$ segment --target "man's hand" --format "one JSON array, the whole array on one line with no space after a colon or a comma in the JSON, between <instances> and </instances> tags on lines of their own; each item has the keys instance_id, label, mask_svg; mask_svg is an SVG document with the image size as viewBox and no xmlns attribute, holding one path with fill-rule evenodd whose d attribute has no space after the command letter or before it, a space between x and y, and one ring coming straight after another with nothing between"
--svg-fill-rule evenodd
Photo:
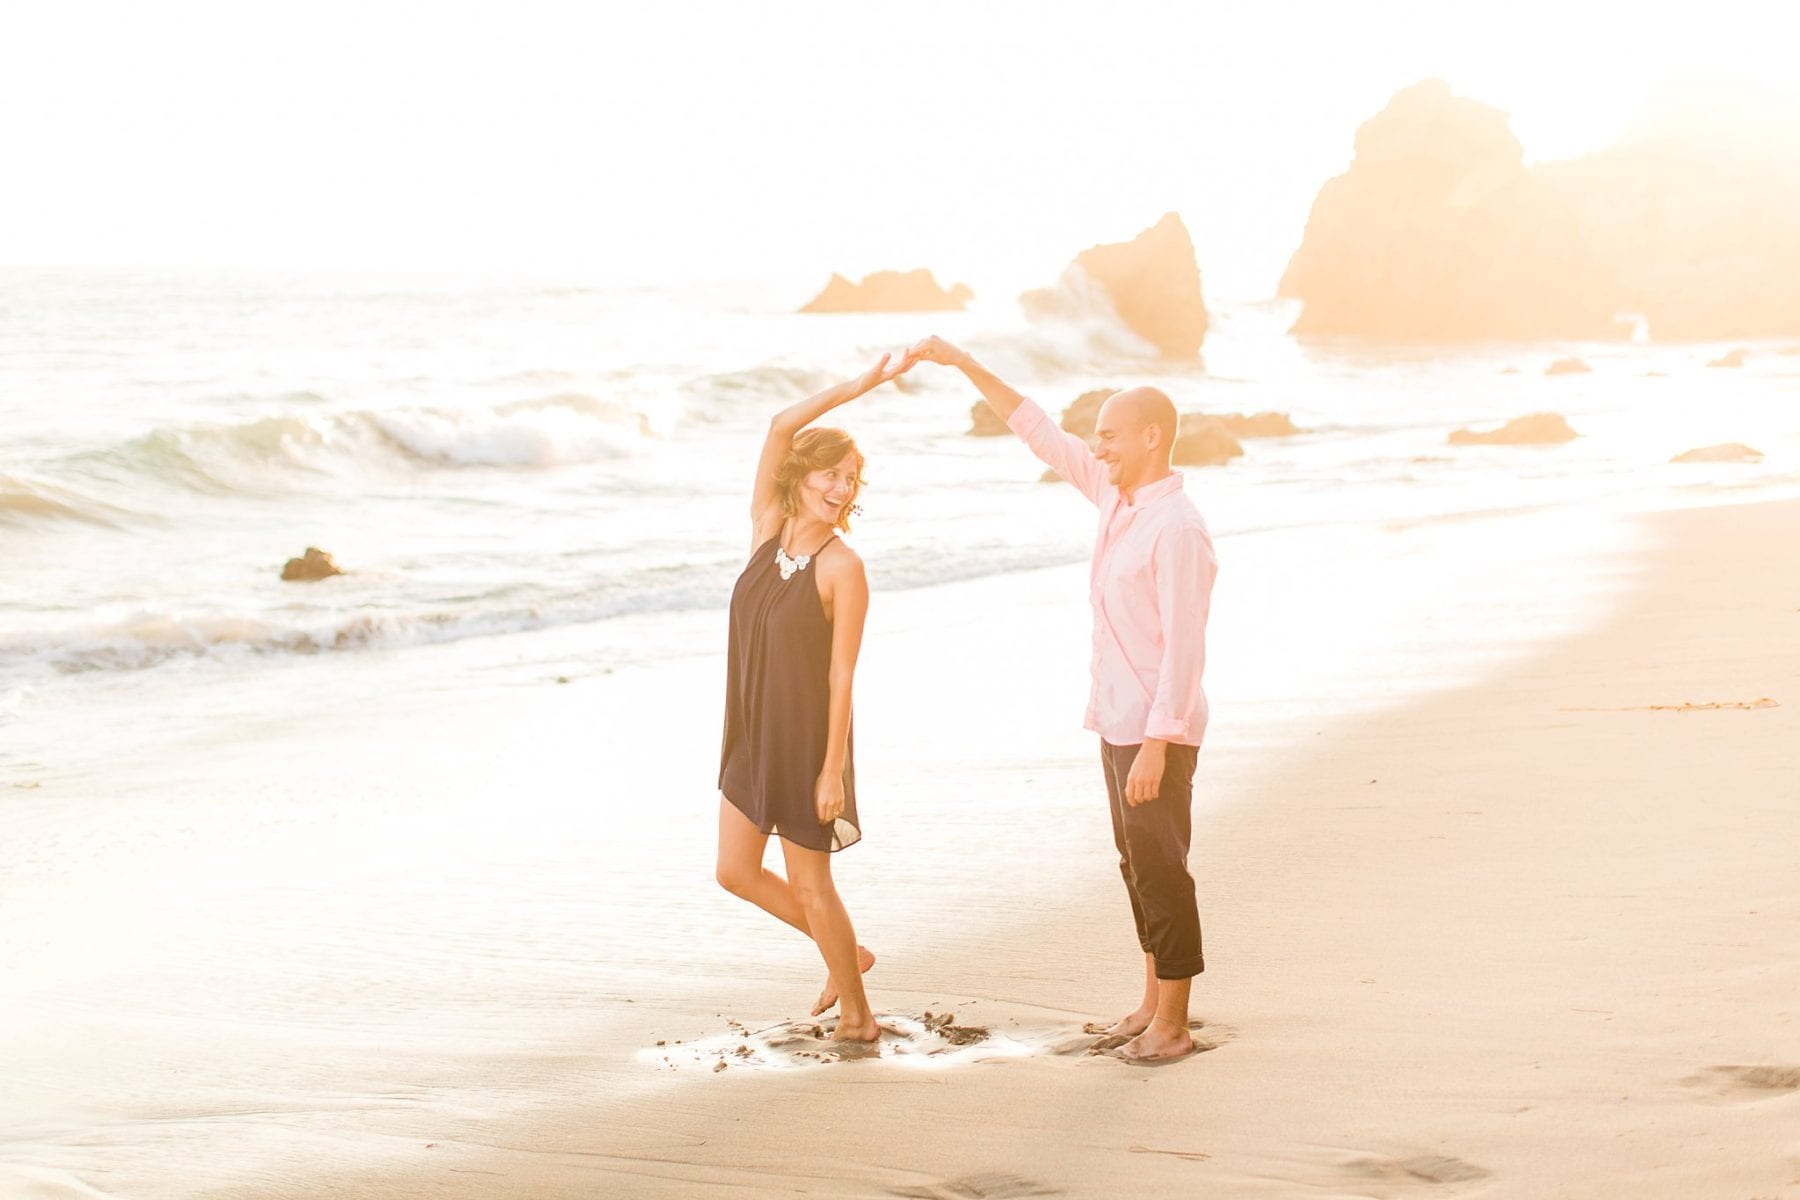
<instances>
[{"instance_id":1,"label":"man's hand","mask_svg":"<svg viewBox=\"0 0 1800 1200\"><path fill-rule=\"evenodd\" d=\"M1158 797L1165 768L1166 743L1159 740L1146 739L1141 745L1129 772L1125 791L1127 804L1133 808Z\"/></svg>"},{"instance_id":2,"label":"man's hand","mask_svg":"<svg viewBox=\"0 0 1800 1200\"><path fill-rule=\"evenodd\" d=\"M933 334L910 347L904 355L907 362L928 361L958 369L976 386L983 398L1001 420L1009 422L1025 398L979 363L969 353Z\"/></svg>"},{"instance_id":3,"label":"man's hand","mask_svg":"<svg viewBox=\"0 0 1800 1200\"><path fill-rule=\"evenodd\" d=\"M845 791L842 773L827 771L818 776L815 787L815 807L820 825L829 825L840 817L845 807Z\"/></svg>"},{"instance_id":4,"label":"man's hand","mask_svg":"<svg viewBox=\"0 0 1800 1200\"><path fill-rule=\"evenodd\" d=\"M933 334L907 349L906 356L907 362L924 361L959 368L969 365L973 360L968 353L939 337Z\"/></svg>"}]
</instances>

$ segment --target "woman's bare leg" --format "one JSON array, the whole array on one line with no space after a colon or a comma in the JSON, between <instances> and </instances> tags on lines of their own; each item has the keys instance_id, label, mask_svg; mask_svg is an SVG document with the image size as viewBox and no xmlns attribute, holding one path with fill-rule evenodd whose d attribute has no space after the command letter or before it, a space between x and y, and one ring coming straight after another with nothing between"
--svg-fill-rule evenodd
<instances>
[{"instance_id":1,"label":"woman's bare leg","mask_svg":"<svg viewBox=\"0 0 1800 1200\"><path fill-rule=\"evenodd\" d=\"M821 1015L837 1004L839 996L838 988L833 977L829 973L826 982L811 1012L813 1016ZM864 946L858 943L857 950L858 968L860 973L866 974L876 962L875 954Z\"/></svg>"},{"instance_id":2,"label":"woman's bare leg","mask_svg":"<svg viewBox=\"0 0 1800 1200\"><path fill-rule=\"evenodd\" d=\"M762 866L768 837L728 800L721 797L716 877L719 884L733 894L754 904L810 937L811 932L804 912L787 880Z\"/></svg>"},{"instance_id":3,"label":"woman's bare leg","mask_svg":"<svg viewBox=\"0 0 1800 1200\"><path fill-rule=\"evenodd\" d=\"M768 836L727 800L721 797L719 824L719 846L716 873L717 881L730 892L754 904L808 936L812 936L806 914L787 880L762 866ZM811 1015L820 1015L837 1003L839 991L834 978L829 974ZM875 963L875 955L865 947L856 946L859 973L866 972Z\"/></svg>"},{"instance_id":4,"label":"woman's bare leg","mask_svg":"<svg viewBox=\"0 0 1800 1200\"><path fill-rule=\"evenodd\" d=\"M840 981L840 1018L834 1035L835 1039L870 1042L878 1040L879 1030L863 989L853 926L831 879L829 853L802 848L784 839L781 844L786 862L792 897L799 903L833 980Z\"/></svg>"}]
</instances>

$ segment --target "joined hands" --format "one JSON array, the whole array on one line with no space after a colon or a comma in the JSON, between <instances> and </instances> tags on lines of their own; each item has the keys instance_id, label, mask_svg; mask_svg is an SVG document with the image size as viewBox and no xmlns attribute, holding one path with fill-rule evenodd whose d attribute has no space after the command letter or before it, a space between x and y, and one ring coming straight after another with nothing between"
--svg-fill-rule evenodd
<instances>
[{"instance_id":1,"label":"joined hands","mask_svg":"<svg viewBox=\"0 0 1800 1200\"><path fill-rule=\"evenodd\" d=\"M921 361L955 367L963 367L973 361L967 352L937 336L932 335L906 348L897 360L892 353L884 354L876 365L852 381L851 387L854 395L864 394L905 374Z\"/></svg>"}]
</instances>

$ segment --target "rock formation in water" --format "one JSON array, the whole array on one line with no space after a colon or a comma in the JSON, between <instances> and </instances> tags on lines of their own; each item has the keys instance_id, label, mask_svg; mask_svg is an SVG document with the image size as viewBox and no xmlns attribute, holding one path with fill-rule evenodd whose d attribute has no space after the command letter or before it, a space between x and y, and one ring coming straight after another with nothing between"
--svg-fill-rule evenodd
<instances>
[{"instance_id":1,"label":"rock formation in water","mask_svg":"<svg viewBox=\"0 0 1800 1200\"><path fill-rule=\"evenodd\" d=\"M1060 421L1061 428L1091 443L1094 439L1098 413L1105 400L1120 389L1112 388L1100 388L1081 393L1064 411Z\"/></svg>"},{"instance_id":2,"label":"rock formation in water","mask_svg":"<svg viewBox=\"0 0 1800 1200\"><path fill-rule=\"evenodd\" d=\"M1063 286L1024 293L1020 302L1033 313L1067 315L1069 298L1084 290L1069 280L1071 275L1101 289L1125 325L1169 358L1196 359L1209 326L1192 239L1180 217L1172 212L1129 242L1097 245L1079 253L1066 271Z\"/></svg>"},{"instance_id":3,"label":"rock formation in water","mask_svg":"<svg viewBox=\"0 0 1800 1200\"><path fill-rule=\"evenodd\" d=\"M1263 412L1249 415L1239 413L1213 414L1208 418L1218 422L1227 432L1240 439L1270 438L1291 436L1306 432L1294 424L1288 415L1275 412Z\"/></svg>"},{"instance_id":4,"label":"rock formation in water","mask_svg":"<svg viewBox=\"0 0 1800 1200\"><path fill-rule=\"evenodd\" d=\"M1302 240L1280 283L1279 294L1304 303L1295 334L1352 334L1392 339L1438 341L1622 336L1607 290L1596 285L1581 239L1578 215L1531 176L1504 112L1453 94L1447 84L1432 79L1407 88L1357 131L1352 166L1320 188Z\"/></svg>"},{"instance_id":5,"label":"rock formation in water","mask_svg":"<svg viewBox=\"0 0 1800 1200\"><path fill-rule=\"evenodd\" d=\"M1651 95L1616 145L1580 158L1534 168L1541 180L1581 214L1583 239L1614 291L1616 309L1642 315L1653 341L1717 340L1800 335L1800 107L1774 87L1762 90L1747 78L1695 78L1666 85Z\"/></svg>"},{"instance_id":6,"label":"rock formation in water","mask_svg":"<svg viewBox=\"0 0 1800 1200\"><path fill-rule=\"evenodd\" d=\"M1763 456L1760 451L1740 443L1727 443L1689 450L1671 458L1670 463L1752 463L1761 461Z\"/></svg>"},{"instance_id":7,"label":"rock formation in water","mask_svg":"<svg viewBox=\"0 0 1800 1200\"><path fill-rule=\"evenodd\" d=\"M983 399L974 403L971 409L971 427L968 433L972 436L985 437L1009 434L1011 429Z\"/></svg>"},{"instance_id":8,"label":"rock formation in water","mask_svg":"<svg viewBox=\"0 0 1800 1200\"><path fill-rule=\"evenodd\" d=\"M1172 462L1176 465L1221 465L1244 454L1242 446L1220 421L1200 414L1184 414L1181 419L1179 432L1173 449Z\"/></svg>"},{"instance_id":9,"label":"rock formation in water","mask_svg":"<svg viewBox=\"0 0 1800 1200\"><path fill-rule=\"evenodd\" d=\"M1553 413L1541 413L1525 416L1508 422L1497 430L1482 432L1460 429L1449 434L1448 441L1451 445L1487 444L1516 445L1541 445L1558 444L1573 440L1578 436L1561 415Z\"/></svg>"},{"instance_id":10,"label":"rock formation in water","mask_svg":"<svg viewBox=\"0 0 1800 1200\"><path fill-rule=\"evenodd\" d=\"M1175 461L1196 465L1206 465L1240 455L1244 452L1237 439L1264 438L1291 436L1302 432L1287 415L1275 412L1214 414L1186 412L1181 414ZM1082 393L1063 412L1059 423L1063 429L1093 444L1098 414L1104 401L1120 389L1102 388Z\"/></svg>"},{"instance_id":11,"label":"rock formation in water","mask_svg":"<svg viewBox=\"0 0 1800 1200\"><path fill-rule=\"evenodd\" d=\"M940 287L929 270L921 269L907 272L879 271L856 283L834 272L822 292L799 310L804 313L957 311L965 308L974 295L966 285L957 284L948 289Z\"/></svg>"},{"instance_id":12,"label":"rock formation in water","mask_svg":"<svg viewBox=\"0 0 1800 1200\"><path fill-rule=\"evenodd\" d=\"M1403 90L1357 131L1351 168L1322 187L1278 291L1303 303L1295 333L1435 341L1482 339L1619 338L1630 332L1621 314L1642 315L1654 341L1785 336L1800 332L1800 154L1779 149L1800 139L1800 117L1767 100L1719 101L1720 89L1653 98L1630 132L1614 147L1573 160L1528 166L1504 114L1429 80Z\"/></svg>"},{"instance_id":13,"label":"rock formation in water","mask_svg":"<svg viewBox=\"0 0 1800 1200\"><path fill-rule=\"evenodd\" d=\"M1578 358L1562 358L1554 361L1545 369L1545 376L1556 376L1591 373L1592 369L1586 362Z\"/></svg>"},{"instance_id":14,"label":"rock formation in water","mask_svg":"<svg viewBox=\"0 0 1800 1200\"><path fill-rule=\"evenodd\" d=\"M330 554L315 547L307 547L302 557L287 559L280 577L285 581L315 581L345 573L337 565Z\"/></svg>"}]
</instances>

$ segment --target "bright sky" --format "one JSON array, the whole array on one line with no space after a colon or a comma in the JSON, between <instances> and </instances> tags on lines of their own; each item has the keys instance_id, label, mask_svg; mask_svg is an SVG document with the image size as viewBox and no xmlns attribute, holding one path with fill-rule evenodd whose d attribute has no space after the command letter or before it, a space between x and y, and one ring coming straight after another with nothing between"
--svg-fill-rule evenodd
<instances>
[{"instance_id":1,"label":"bright sky","mask_svg":"<svg viewBox=\"0 0 1800 1200\"><path fill-rule=\"evenodd\" d=\"M37 1L0 9L0 263L563 271L611 282L762 277L820 283L828 272L928 265L943 279L1010 287L1047 283L1078 249L1128 237L1174 208L1194 231L1209 294L1270 295L1320 183L1347 165L1355 128L1400 88L1430 74L1509 112L1531 159L1562 157L1610 143L1659 79L1700 70L1780 80L1791 74L1759 4L1715 0L1698 28L1667 14L1691 7L1563 2L1289 4L1106 3L662 3L658 5L97 3Z\"/></svg>"}]
</instances>

